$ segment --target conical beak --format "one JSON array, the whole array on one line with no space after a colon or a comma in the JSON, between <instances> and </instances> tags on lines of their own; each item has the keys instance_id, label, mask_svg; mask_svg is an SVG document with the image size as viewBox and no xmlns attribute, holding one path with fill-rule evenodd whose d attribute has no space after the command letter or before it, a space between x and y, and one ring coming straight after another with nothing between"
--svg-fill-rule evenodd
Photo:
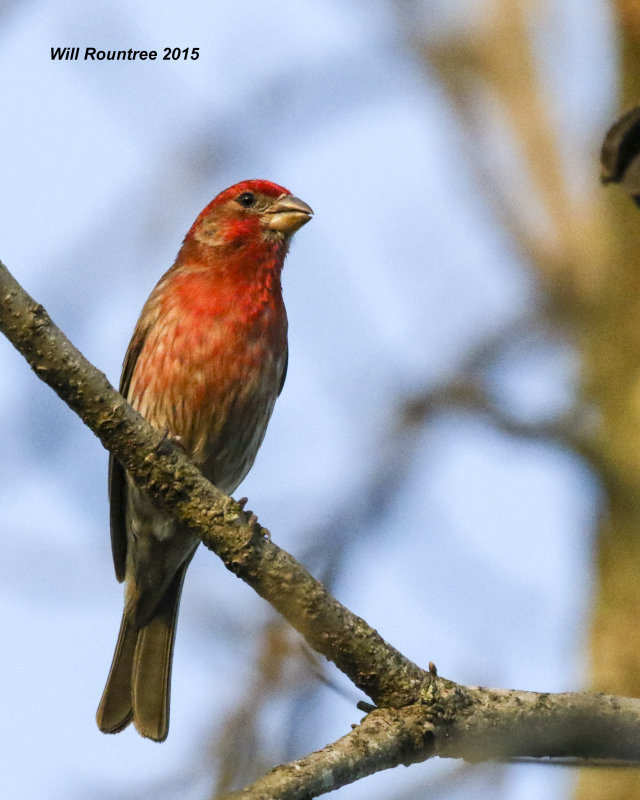
<instances>
[{"instance_id":1,"label":"conical beak","mask_svg":"<svg viewBox=\"0 0 640 800\"><path fill-rule=\"evenodd\" d=\"M292 195L283 195L274 202L267 210L264 214L266 228L291 235L310 220L314 212L307 203Z\"/></svg>"}]
</instances>

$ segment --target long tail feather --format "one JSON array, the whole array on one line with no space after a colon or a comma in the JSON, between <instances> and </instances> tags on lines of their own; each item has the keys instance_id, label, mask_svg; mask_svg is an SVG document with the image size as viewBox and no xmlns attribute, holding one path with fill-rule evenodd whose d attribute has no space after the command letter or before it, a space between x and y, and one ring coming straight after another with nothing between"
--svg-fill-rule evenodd
<instances>
[{"instance_id":1,"label":"long tail feather","mask_svg":"<svg viewBox=\"0 0 640 800\"><path fill-rule=\"evenodd\" d=\"M138 631L133 628L126 615L123 614L120 630L107 682L97 711L96 718L99 729L106 733L117 733L126 727L132 719L133 711L131 693L131 678L135 652L138 639Z\"/></svg>"},{"instance_id":2,"label":"long tail feather","mask_svg":"<svg viewBox=\"0 0 640 800\"><path fill-rule=\"evenodd\" d=\"M171 670L177 618L182 587L189 559L178 570L150 621L138 630L134 627L127 614L123 615L120 631L109 675L96 716L98 726L104 733L118 733L132 721L140 734L158 742L164 741L168 735Z\"/></svg>"},{"instance_id":3,"label":"long tail feather","mask_svg":"<svg viewBox=\"0 0 640 800\"><path fill-rule=\"evenodd\" d=\"M159 742L165 740L168 734L171 672L177 618L182 587L188 563L180 567L167 590L151 621L140 630L134 656L131 683L131 690L134 725L141 735Z\"/></svg>"}]
</instances>

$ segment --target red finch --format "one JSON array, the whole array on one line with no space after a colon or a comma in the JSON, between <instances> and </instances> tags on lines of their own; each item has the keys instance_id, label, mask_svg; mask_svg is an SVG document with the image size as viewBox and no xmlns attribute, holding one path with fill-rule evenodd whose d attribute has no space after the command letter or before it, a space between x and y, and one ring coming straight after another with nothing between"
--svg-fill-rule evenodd
<instances>
[{"instance_id":1,"label":"red finch","mask_svg":"<svg viewBox=\"0 0 640 800\"><path fill-rule=\"evenodd\" d=\"M161 278L145 304L125 357L119 391L151 424L177 438L204 475L226 494L234 491L251 468L285 378L287 365L287 319L281 291L281 272L292 234L311 218L312 208L282 187L264 180L243 181L223 191L202 211L187 234L172 268ZM162 742L168 735L170 679L176 620L184 575L199 541L191 531L155 507L148 496L139 490L117 460L109 459L111 538L116 577L125 583L125 606L112 665L97 713L97 724L103 732L116 733L132 721L141 735Z\"/></svg>"}]
</instances>

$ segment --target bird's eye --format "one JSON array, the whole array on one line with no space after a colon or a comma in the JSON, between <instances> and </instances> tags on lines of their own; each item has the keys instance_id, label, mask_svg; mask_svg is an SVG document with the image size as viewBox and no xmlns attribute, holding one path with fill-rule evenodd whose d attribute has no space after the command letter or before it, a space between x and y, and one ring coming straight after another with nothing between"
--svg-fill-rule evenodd
<instances>
[{"instance_id":1,"label":"bird's eye","mask_svg":"<svg viewBox=\"0 0 640 800\"><path fill-rule=\"evenodd\" d=\"M253 193L249 192L244 192L237 198L237 202L244 208L249 208L253 206L256 201L256 197Z\"/></svg>"}]
</instances>

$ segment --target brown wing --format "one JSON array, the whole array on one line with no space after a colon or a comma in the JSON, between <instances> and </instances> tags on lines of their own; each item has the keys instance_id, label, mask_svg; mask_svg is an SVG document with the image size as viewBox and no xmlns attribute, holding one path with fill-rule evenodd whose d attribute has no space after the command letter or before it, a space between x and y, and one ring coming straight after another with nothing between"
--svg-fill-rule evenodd
<instances>
[{"instance_id":1,"label":"brown wing","mask_svg":"<svg viewBox=\"0 0 640 800\"><path fill-rule=\"evenodd\" d=\"M278 391L278 397L283 389L287 373L288 367L288 346L285 355L284 367L283 370L280 385Z\"/></svg>"},{"instance_id":2,"label":"brown wing","mask_svg":"<svg viewBox=\"0 0 640 800\"><path fill-rule=\"evenodd\" d=\"M126 519L126 473L119 461L110 453L109 460L109 476L108 480L110 509L110 523L112 554L117 581L122 582L125 576L127 544ZM126 398L129 388L133 371L146 337L146 331L140 331L136 330L127 350L123 366L119 389L120 393Z\"/></svg>"}]
</instances>

